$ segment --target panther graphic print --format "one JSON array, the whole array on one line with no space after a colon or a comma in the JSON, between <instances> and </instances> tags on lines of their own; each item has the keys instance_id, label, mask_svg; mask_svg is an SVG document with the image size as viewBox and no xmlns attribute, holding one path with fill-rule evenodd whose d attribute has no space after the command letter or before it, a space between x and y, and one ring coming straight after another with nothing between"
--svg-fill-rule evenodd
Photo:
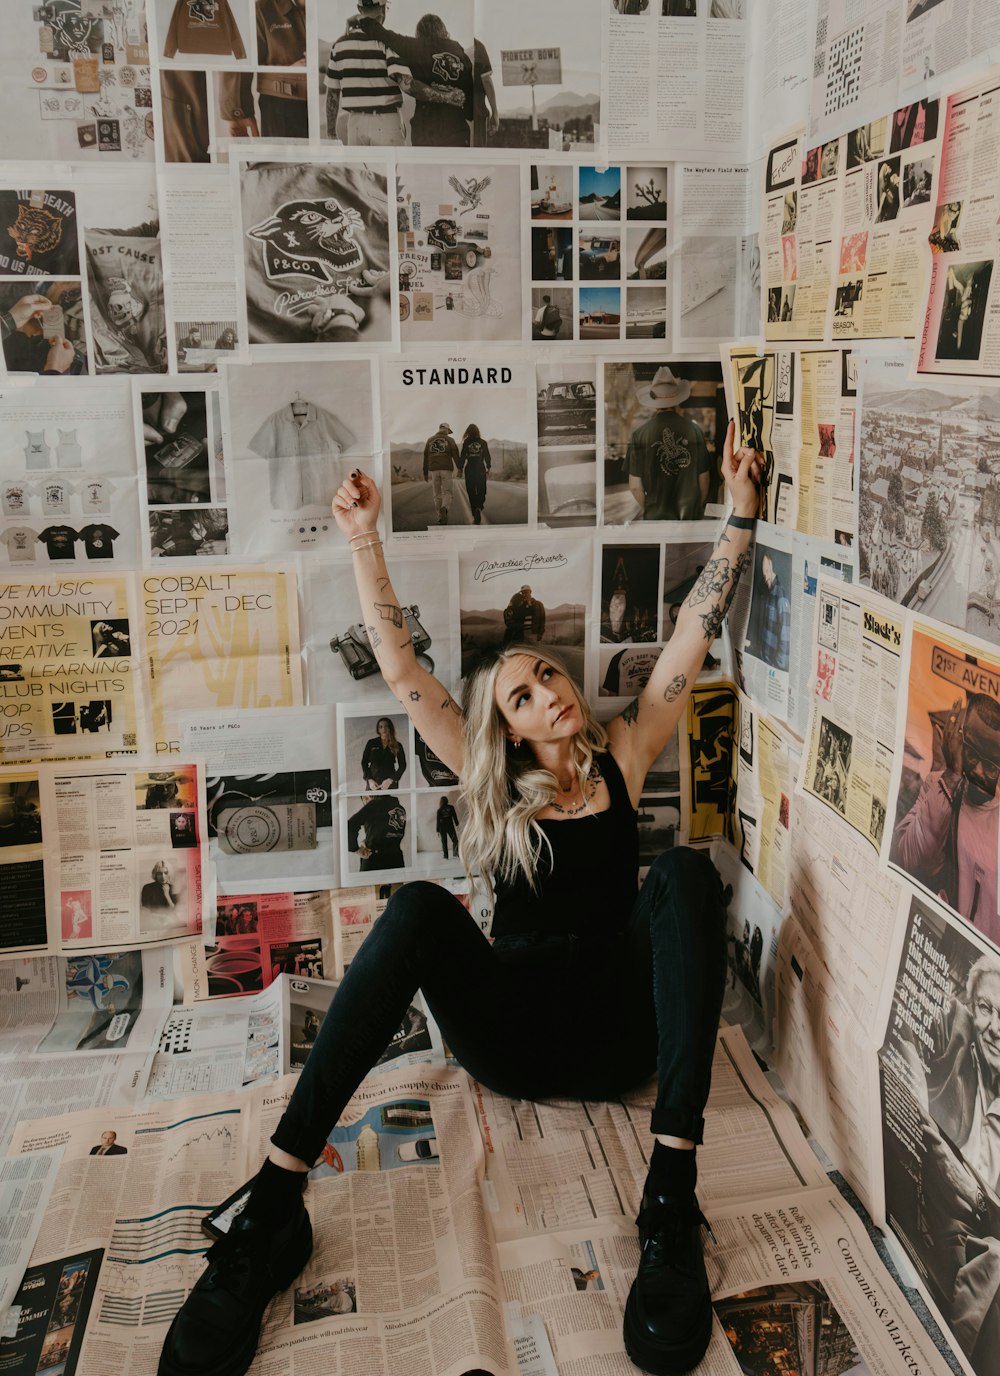
<instances>
[{"instance_id":1,"label":"panther graphic print","mask_svg":"<svg viewBox=\"0 0 1000 1376\"><path fill-rule=\"evenodd\" d=\"M675 476L690 466L692 462L692 458L687 439L676 435L669 430L665 430L654 446L654 451L661 470L666 476Z\"/></svg>"},{"instance_id":2,"label":"panther graphic print","mask_svg":"<svg viewBox=\"0 0 1000 1376\"><path fill-rule=\"evenodd\" d=\"M218 0L188 0L188 8L190 19L194 22L209 24L216 22L218 6Z\"/></svg>"},{"instance_id":3,"label":"panther graphic print","mask_svg":"<svg viewBox=\"0 0 1000 1376\"><path fill-rule=\"evenodd\" d=\"M247 229L247 236L261 243L265 275L272 281L292 277L308 277L322 282L335 281L339 274L361 268L365 255L353 236L364 226L362 216L352 207L342 207L335 198L316 200L295 200L284 203L269 218Z\"/></svg>"}]
</instances>

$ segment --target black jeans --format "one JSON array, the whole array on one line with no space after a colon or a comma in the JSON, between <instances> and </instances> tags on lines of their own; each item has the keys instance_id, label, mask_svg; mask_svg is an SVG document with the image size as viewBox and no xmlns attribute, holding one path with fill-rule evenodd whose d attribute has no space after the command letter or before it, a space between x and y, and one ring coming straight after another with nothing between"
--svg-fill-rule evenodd
<instances>
[{"instance_id":1,"label":"black jeans","mask_svg":"<svg viewBox=\"0 0 1000 1376\"><path fill-rule=\"evenodd\" d=\"M650 1130L700 1142L726 971L725 913L721 882L707 854L682 847L664 852L652 866L623 930L608 933L592 941L557 934L503 939L491 946L461 902L439 886L423 881L405 885L392 898L350 966L331 1005L286 1110L271 1140L276 1146L308 1163L314 1163L352 1094L389 1043L419 988L458 1063L485 1086L514 1099L576 1098L592 1101L615 1099L656 1072L659 1084Z\"/></svg>"}]
</instances>

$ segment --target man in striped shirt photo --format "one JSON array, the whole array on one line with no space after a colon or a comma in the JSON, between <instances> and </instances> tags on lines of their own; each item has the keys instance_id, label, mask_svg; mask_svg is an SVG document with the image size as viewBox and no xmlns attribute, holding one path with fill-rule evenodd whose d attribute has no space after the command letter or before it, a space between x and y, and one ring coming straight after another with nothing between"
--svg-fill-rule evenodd
<instances>
[{"instance_id":1,"label":"man in striped shirt photo","mask_svg":"<svg viewBox=\"0 0 1000 1376\"><path fill-rule=\"evenodd\" d=\"M422 106L432 105L465 107L465 94L460 88L423 82L414 76L409 65L393 47L392 36L382 29L388 7L384 0L357 0L357 15L349 18L346 32L332 44L326 75L327 136L350 146L400 146L411 142L402 111L404 93Z\"/></svg>"}]
</instances>

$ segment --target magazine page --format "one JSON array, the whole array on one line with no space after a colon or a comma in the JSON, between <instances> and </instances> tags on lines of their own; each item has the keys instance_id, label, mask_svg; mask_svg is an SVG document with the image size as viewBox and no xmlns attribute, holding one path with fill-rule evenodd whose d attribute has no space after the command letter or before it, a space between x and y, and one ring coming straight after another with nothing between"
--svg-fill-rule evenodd
<instances>
[{"instance_id":1,"label":"magazine page","mask_svg":"<svg viewBox=\"0 0 1000 1376\"><path fill-rule=\"evenodd\" d=\"M193 941L182 948L180 956L184 1003L241 996L266 988L282 973L329 979L337 977L341 963L338 952L339 930L331 918L331 904L339 891L311 890L300 892L233 893L216 899L214 934L208 944Z\"/></svg>"},{"instance_id":2,"label":"magazine page","mask_svg":"<svg viewBox=\"0 0 1000 1376\"><path fill-rule=\"evenodd\" d=\"M873 594L861 595L841 585L829 586L821 577L817 603L814 689L799 787L840 815L878 851L882 845L893 765L896 710L902 678L901 663L905 621L891 604Z\"/></svg>"}]
</instances>

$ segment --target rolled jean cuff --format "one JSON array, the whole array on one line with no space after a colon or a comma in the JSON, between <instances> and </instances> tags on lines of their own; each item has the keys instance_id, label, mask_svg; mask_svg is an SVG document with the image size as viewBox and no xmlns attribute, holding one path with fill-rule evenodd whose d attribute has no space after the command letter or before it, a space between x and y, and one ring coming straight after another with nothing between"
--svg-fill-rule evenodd
<instances>
[{"instance_id":1,"label":"rolled jean cuff","mask_svg":"<svg viewBox=\"0 0 1000 1376\"><path fill-rule=\"evenodd\" d=\"M655 1135L668 1135L691 1141L698 1145L703 1143L705 1117L671 1107L655 1107L651 1113L650 1130Z\"/></svg>"}]
</instances>

